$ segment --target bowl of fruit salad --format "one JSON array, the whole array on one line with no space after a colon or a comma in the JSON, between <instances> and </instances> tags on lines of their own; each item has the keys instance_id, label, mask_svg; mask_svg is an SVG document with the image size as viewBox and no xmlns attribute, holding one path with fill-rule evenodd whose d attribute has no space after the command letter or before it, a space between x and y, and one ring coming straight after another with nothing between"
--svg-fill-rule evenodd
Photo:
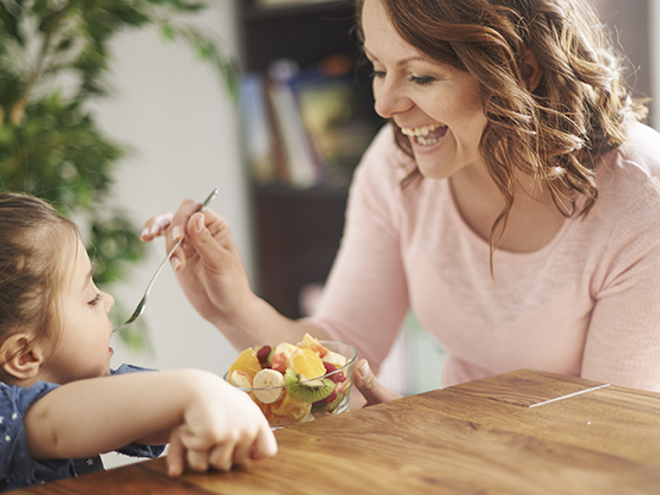
<instances>
[{"instance_id":1,"label":"bowl of fruit salad","mask_svg":"<svg viewBox=\"0 0 660 495\"><path fill-rule=\"evenodd\" d=\"M227 381L249 394L253 401L259 406L272 428L278 428L348 411L358 349L349 344L335 341L319 341L307 333L298 345L282 342L274 346L264 345L246 349L240 353L225 375Z\"/></svg>"}]
</instances>

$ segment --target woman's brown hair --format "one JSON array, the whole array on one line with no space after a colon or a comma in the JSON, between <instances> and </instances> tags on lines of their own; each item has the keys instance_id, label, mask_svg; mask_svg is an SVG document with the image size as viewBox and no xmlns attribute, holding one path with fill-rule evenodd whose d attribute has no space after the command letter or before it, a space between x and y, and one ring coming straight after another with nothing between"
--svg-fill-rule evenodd
<instances>
[{"instance_id":1,"label":"woman's brown hair","mask_svg":"<svg viewBox=\"0 0 660 495\"><path fill-rule=\"evenodd\" d=\"M72 259L75 253L66 254L66 247L73 248L78 231L74 223L60 216L55 209L43 201L28 195L16 193L1 193L0 198L0 343L16 332L25 331L33 335L29 347L46 338L52 338L55 343L59 337L60 298L67 260Z\"/></svg>"},{"instance_id":2,"label":"woman's brown hair","mask_svg":"<svg viewBox=\"0 0 660 495\"><path fill-rule=\"evenodd\" d=\"M504 232L519 184L516 174L520 172L546 183L560 212L567 216L588 214L597 199L598 189L594 177L598 156L624 143L627 123L645 118L647 110L643 103L632 99L624 81L623 59L616 54L606 31L593 8L584 0L378 0L382 3L394 28L406 42L431 59L470 73L480 86L484 111L488 123L480 141L480 153L505 202L504 208L493 224L490 235L491 259ZM540 83L532 91L528 90L525 69L525 51L535 57L543 73ZM408 140L395 125L397 143L403 151L412 156ZM574 200L567 200L572 192L580 193L586 200L577 212ZM358 33L363 1L357 0ZM418 170L413 170L408 181L421 176Z\"/></svg>"}]
</instances>

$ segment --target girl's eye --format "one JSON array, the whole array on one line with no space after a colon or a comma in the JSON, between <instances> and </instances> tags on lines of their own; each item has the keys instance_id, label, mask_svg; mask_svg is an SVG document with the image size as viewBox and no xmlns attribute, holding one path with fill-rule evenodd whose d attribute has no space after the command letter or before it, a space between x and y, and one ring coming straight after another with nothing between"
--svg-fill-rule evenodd
<instances>
[{"instance_id":1,"label":"girl's eye","mask_svg":"<svg viewBox=\"0 0 660 495\"><path fill-rule=\"evenodd\" d=\"M97 293L93 299L87 303L91 306L96 306L96 304L100 301L101 297L101 293Z\"/></svg>"},{"instance_id":2,"label":"girl's eye","mask_svg":"<svg viewBox=\"0 0 660 495\"><path fill-rule=\"evenodd\" d=\"M428 76L411 76L410 81L420 86L427 86L435 82L435 78Z\"/></svg>"}]
</instances>

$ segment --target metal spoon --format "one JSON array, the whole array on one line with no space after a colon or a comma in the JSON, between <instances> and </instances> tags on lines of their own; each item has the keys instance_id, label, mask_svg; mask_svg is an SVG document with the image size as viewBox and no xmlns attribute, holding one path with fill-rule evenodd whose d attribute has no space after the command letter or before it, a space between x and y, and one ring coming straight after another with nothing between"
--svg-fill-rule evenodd
<instances>
[{"instance_id":1,"label":"metal spoon","mask_svg":"<svg viewBox=\"0 0 660 495\"><path fill-rule=\"evenodd\" d=\"M152 277L148 285L142 298L138 304L134 312L124 324L113 329L113 333L128 326L140 317L145 310L147 298L156 279L174 252L179 247L183 240L183 236L171 249L167 254L165 258L161 263ZM206 199L197 211L198 212L203 212L219 192L219 188L215 188L212 192Z\"/></svg>"}]
</instances>

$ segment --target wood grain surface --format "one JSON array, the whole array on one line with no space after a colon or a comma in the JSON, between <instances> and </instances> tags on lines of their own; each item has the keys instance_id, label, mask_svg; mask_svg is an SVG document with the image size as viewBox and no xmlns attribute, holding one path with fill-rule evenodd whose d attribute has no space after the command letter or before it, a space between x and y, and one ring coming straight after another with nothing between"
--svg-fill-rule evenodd
<instances>
[{"instance_id":1,"label":"wood grain surface","mask_svg":"<svg viewBox=\"0 0 660 495\"><path fill-rule=\"evenodd\" d=\"M228 472L188 473L176 480L166 476L164 458L14 492L47 495L61 494L120 495L145 494L231 494L235 495L308 494L403 494L422 493L445 494L660 494L660 394L609 386L545 404L544 402L602 385L596 382L526 370L522 370L399 400L278 430L279 454L273 458L255 462Z\"/></svg>"}]
</instances>

